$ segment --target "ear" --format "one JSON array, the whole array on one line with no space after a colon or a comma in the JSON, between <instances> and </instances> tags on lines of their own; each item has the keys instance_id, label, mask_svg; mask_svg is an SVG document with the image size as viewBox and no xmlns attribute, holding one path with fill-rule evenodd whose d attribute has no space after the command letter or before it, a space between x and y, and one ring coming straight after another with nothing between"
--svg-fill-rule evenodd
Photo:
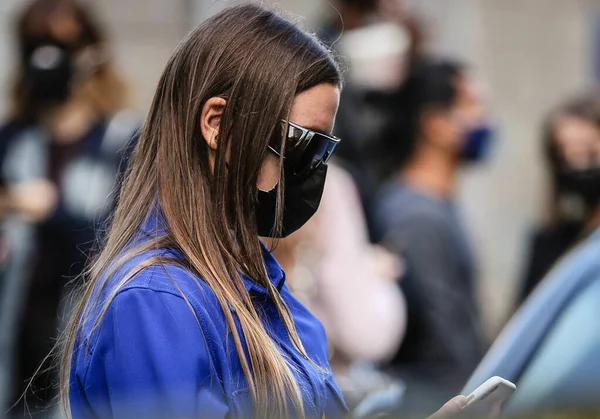
<instances>
[{"instance_id":1,"label":"ear","mask_svg":"<svg viewBox=\"0 0 600 419\"><path fill-rule=\"evenodd\" d=\"M216 150L217 146L219 132L220 128L221 118L227 103L225 99L218 97L212 97L206 101L202 109L200 120L200 126L202 135L210 149Z\"/></svg>"}]
</instances>

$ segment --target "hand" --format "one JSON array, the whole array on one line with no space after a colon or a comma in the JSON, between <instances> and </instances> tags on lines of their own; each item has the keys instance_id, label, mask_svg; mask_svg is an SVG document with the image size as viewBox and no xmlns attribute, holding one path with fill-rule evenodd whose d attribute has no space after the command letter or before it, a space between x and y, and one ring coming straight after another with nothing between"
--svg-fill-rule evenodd
<instances>
[{"instance_id":1,"label":"hand","mask_svg":"<svg viewBox=\"0 0 600 419\"><path fill-rule=\"evenodd\" d=\"M465 396L460 395L455 397L442 406L443 407L427 419L447 419L451 418L456 417L461 413L462 409L466 406L467 400Z\"/></svg>"},{"instance_id":2,"label":"hand","mask_svg":"<svg viewBox=\"0 0 600 419\"><path fill-rule=\"evenodd\" d=\"M373 245L369 247L371 254L371 259L376 277L391 281L400 280L405 272L404 262L401 258L384 247L379 245Z\"/></svg>"},{"instance_id":3,"label":"hand","mask_svg":"<svg viewBox=\"0 0 600 419\"><path fill-rule=\"evenodd\" d=\"M39 179L17 184L8 188L9 208L16 212L23 220L30 222L40 222L46 220L55 208L58 200L58 193L53 183L47 180Z\"/></svg>"}]
</instances>

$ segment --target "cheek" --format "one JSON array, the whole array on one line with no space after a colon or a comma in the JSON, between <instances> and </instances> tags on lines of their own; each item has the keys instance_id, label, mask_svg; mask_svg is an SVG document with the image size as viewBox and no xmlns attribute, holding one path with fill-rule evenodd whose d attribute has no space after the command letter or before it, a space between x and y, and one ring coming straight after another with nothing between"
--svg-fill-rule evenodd
<instances>
[{"instance_id":1,"label":"cheek","mask_svg":"<svg viewBox=\"0 0 600 419\"><path fill-rule=\"evenodd\" d=\"M455 128L454 134L455 138L454 140L458 150L462 150L465 145L469 140L471 129L470 127L465 126L462 126Z\"/></svg>"},{"instance_id":2,"label":"cheek","mask_svg":"<svg viewBox=\"0 0 600 419\"><path fill-rule=\"evenodd\" d=\"M443 119L436 124L433 136L436 138L433 140L447 148L453 150L460 149L464 140L463 137L464 132L462 127L455 121L448 119Z\"/></svg>"},{"instance_id":3,"label":"cheek","mask_svg":"<svg viewBox=\"0 0 600 419\"><path fill-rule=\"evenodd\" d=\"M258 177L257 184L257 188L262 191L268 191L272 190L276 186L279 181L280 177L280 159L271 153L268 154L262 165L261 170Z\"/></svg>"}]
</instances>

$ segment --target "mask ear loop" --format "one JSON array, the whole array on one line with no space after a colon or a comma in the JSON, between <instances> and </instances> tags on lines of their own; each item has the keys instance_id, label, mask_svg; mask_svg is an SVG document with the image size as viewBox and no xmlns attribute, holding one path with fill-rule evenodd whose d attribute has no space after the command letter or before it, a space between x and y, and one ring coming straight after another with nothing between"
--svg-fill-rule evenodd
<instances>
[{"instance_id":1,"label":"mask ear loop","mask_svg":"<svg viewBox=\"0 0 600 419\"><path fill-rule=\"evenodd\" d=\"M281 232L283 231L283 221L285 201L285 168L284 166L286 163L285 159L286 147L288 139L290 127L289 121L285 121L279 155L279 181L270 192L276 189L276 203L275 207L277 216L276 222L273 226L274 230ZM274 250L278 245L280 240L276 239L273 242Z\"/></svg>"},{"instance_id":2,"label":"mask ear loop","mask_svg":"<svg viewBox=\"0 0 600 419\"><path fill-rule=\"evenodd\" d=\"M277 189L278 185L283 182L284 172L284 164L285 160L284 151L280 152L275 149L272 146L268 145L267 150L267 156L270 151L278 157L279 163L279 181L270 189L265 191L259 188L258 187L259 191L266 193L270 193ZM282 148L286 145L283 145L282 147Z\"/></svg>"},{"instance_id":3,"label":"mask ear loop","mask_svg":"<svg viewBox=\"0 0 600 419\"><path fill-rule=\"evenodd\" d=\"M269 192L271 192L277 188L278 188L279 184L284 182L284 176L285 152L285 148L287 140L287 130L284 132L286 133L283 137L282 144L280 150L280 151L277 156L279 161L279 180L273 187ZM283 199L282 197L281 201L283 204Z\"/></svg>"}]
</instances>

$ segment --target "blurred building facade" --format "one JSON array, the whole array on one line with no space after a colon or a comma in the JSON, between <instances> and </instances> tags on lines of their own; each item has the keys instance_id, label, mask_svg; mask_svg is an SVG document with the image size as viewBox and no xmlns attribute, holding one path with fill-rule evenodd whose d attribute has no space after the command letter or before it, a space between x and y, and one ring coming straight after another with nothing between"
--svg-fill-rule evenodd
<instances>
[{"instance_id":1,"label":"blurred building facade","mask_svg":"<svg viewBox=\"0 0 600 419\"><path fill-rule=\"evenodd\" d=\"M480 291L489 332L493 335L511 307L517 279L521 276L522 261L525 257L527 234L539 218L545 201L545 186L538 134L542 117L548 109L566 96L591 86L593 71L592 28L595 5L589 1L557 0L409 0L411 4L424 19L430 33L429 46L432 51L446 55L456 55L471 62L490 87L499 134L489 165L466 172L461 183L460 203L470 224L480 262L481 283ZM160 72L179 40L202 19L228 5L230 1L200 0L104 0L92 3L110 30L109 36L114 42L118 62L132 84L136 108L143 112L148 108ZM12 48L12 17L24 0L1 0L0 5L0 85L4 93L13 67L9 59ZM328 4L321 0L277 0L278 7L306 17L308 26L316 27L323 12L327 12ZM0 95L0 115L5 115L7 98Z\"/></svg>"}]
</instances>

